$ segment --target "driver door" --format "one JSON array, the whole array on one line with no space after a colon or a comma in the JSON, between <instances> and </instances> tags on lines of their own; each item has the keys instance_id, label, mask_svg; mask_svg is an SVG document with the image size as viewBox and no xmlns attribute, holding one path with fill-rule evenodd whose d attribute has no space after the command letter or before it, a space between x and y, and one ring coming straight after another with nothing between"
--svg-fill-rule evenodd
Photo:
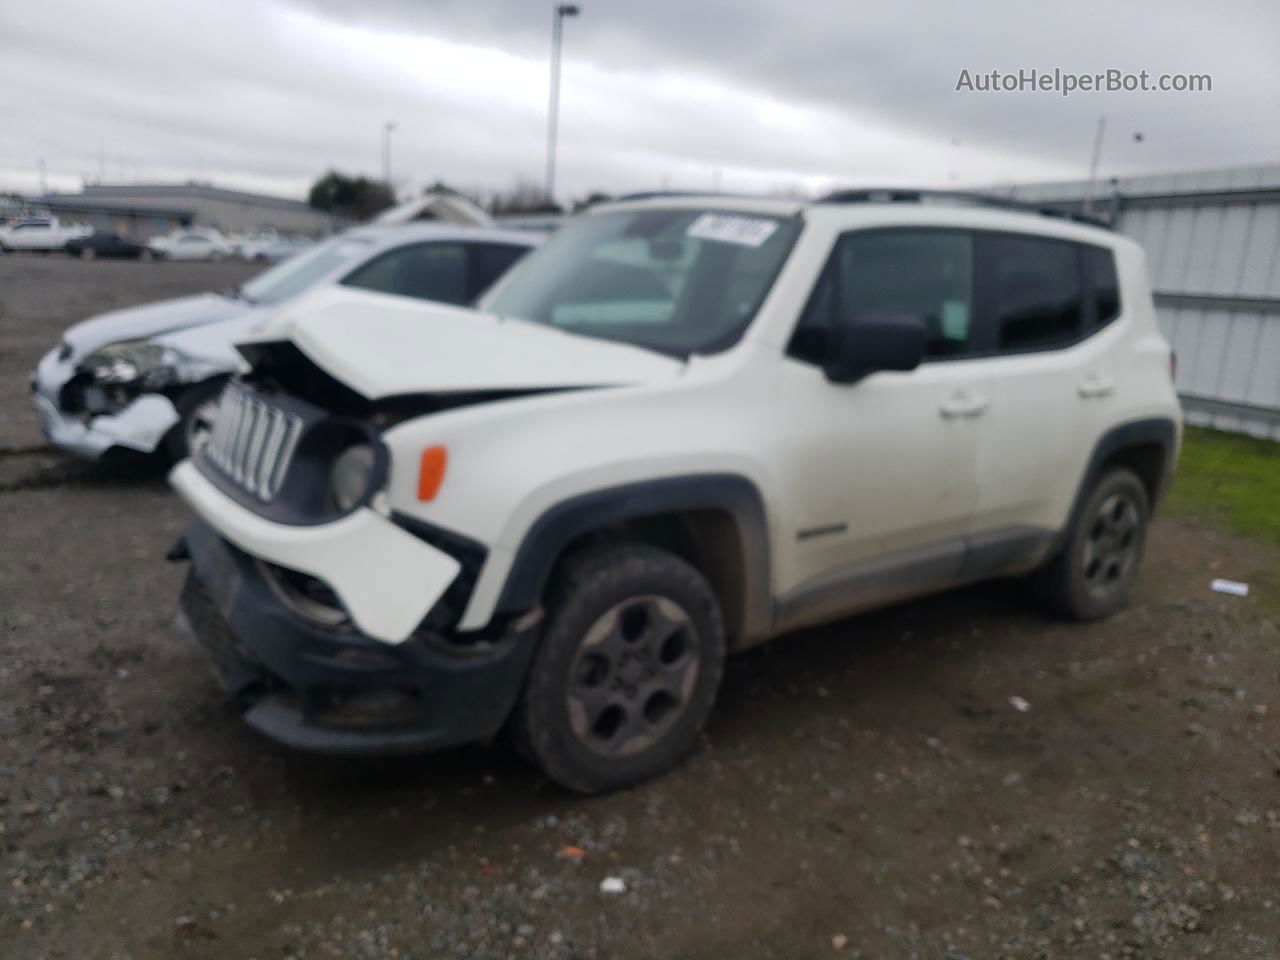
<instances>
[{"instance_id":1,"label":"driver door","mask_svg":"<svg viewBox=\"0 0 1280 960\"><path fill-rule=\"evenodd\" d=\"M799 626L896 598L946 586L958 577L964 553L964 535L977 501L978 429L986 406L971 372L975 241L969 231L937 228L892 228L851 232L840 236L798 323L780 372L775 406L779 469L787 500L795 505L778 572L784 626ZM926 358L914 372L876 372L847 386L829 381L822 370L828 332L837 318L874 313L908 313L923 319L930 334Z\"/></svg>"}]
</instances>

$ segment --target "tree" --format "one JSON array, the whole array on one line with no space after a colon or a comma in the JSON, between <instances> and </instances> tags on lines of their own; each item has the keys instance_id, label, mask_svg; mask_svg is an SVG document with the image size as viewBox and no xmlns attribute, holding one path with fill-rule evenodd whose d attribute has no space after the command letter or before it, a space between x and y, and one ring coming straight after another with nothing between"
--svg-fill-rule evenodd
<instances>
[{"instance_id":1,"label":"tree","mask_svg":"<svg viewBox=\"0 0 1280 960\"><path fill-rule=\"evenodd\" d=\"M350 177L332 169L312 185L309 194L309 206L352 220L366 220L395 203L393 190L385 183L362 176Z\"/></svg>"},{"instance_id":2,"label":"tree","mask_svg":"<svg viewBox=\"0 0 1280 960\"><path fill-rule=\"evenodd\" d=\"M611 201L614 198L609 194L597 190L589 193L584 197L573 202L571 206L572 212L576 213L589 208L597 204Z\"/></svg>"},{"instance_id":3,"label":"tree","mask_svg":"<svg viewBox=\"0 0 1280 960\"><path fill-rule=\"evenodd\" d=\"M523 178L518 178L508 190L494 193L490 199L489 212L495 215L510 214L558 213L563 212L561 207L550 197L540 185Z\"/></svg>"}]
</instances>

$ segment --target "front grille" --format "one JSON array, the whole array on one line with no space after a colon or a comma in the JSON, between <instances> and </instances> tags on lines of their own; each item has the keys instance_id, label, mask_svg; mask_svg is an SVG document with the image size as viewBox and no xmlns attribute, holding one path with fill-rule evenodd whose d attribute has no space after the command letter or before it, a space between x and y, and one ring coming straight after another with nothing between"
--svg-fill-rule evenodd
<instances>
[{"instance_id":1,"label":"front grille","mask_svg":"<svg viewBox=\"0 0 1280 960\"><path fill-rule=\"evenodd\" d=\"M240 387L232 385L224 391L215 423L203 452L205 457L237 484L261 500L270 501L280 488L303 428L303 422L300 416L271 405Z\"/></svg>"}]
</instances>

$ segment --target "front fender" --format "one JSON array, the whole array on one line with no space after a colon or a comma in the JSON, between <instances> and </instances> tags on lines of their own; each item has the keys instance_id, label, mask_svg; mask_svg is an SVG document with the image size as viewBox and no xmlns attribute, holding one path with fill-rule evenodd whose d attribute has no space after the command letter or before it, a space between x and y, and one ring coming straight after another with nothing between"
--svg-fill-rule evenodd
<instances>
[{"instance_id":1,"label":"front fender","mask_svg":"<svg viewBox=\"0 0 1280 960\"><path fill-rule=\"evenodd\" d=\"M555 563L566 547L584 534L628 520L696 510L714 510L726 513L734 522L742 555L739 559L744 578L742 620L744 637L758 639L768 635L772 625L771 577L768 527L763 498L755 483L740 474L706 473L649 479L585 491L554 504L539 514L513 549L499 547L492 551L460 626L463 630L481 628L494 614L515 615L538 606Z\"/></svg>"}]
</instances>

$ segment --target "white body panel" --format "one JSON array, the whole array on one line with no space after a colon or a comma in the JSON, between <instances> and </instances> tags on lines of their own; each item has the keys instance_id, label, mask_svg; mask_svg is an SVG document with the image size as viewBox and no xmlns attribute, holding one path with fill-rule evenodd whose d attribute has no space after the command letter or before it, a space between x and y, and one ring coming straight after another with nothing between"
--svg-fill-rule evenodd
<instances>
[{"instance_id":1,"label":"white body panel","mask_svg":"<svg viewBox=\"0 0 1280 960\"><path fill-rule=\"evenodd\" d=\"M366 507L323 527L298 528L270 522L228 500L186 460L173 469L170 482L197 514L216 524L221 534L233 544L256 557L322 578L335 588L356 625L367 635L391 644L405 640L459 573L458 561L431 547Z\"/></svg>"}]
</instances>

